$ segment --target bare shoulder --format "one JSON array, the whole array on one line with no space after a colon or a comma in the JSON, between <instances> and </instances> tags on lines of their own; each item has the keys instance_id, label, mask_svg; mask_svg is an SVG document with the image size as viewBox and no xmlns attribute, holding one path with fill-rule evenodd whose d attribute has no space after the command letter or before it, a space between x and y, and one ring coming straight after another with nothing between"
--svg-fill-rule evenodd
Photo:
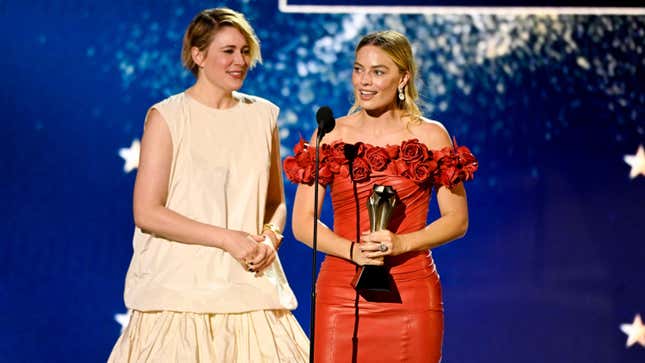
<instances>
[{"instance_id":1,"label":"bare shoulder","mask_svg":"<svg viewBox=\"0 0 645 363\"><path fill-rule=\"evenodd\" d=\"M441 122L421 117L421 124L416 125L411 128L412 133L431 149L440 149L447 146L451 146L451 139L447 130Z\"/></svg>"},{"instance_id":2,"label":"bare shoulder","mask_svg":"<svg viewBox=\"0 0 645 363\"><path fill-rule=\"evenodd\" d=\"M146 116L144 127L144 133L152 128L158 130L169 130L168 124L166 119L159 109L155 105L149 109L149 110Z\"/></svg>"},{"instance_id":3,"label":"bare shoulder","mask_svg":"<svg viewBox=\"0 0 645 363\"><path fill-rule=\"evenodd\" d=\"M337 117L334 129L323 137L323 143L330 143L339 140L343 140L347 138L348 134L355 123L356 114L338 117ZM315 132L314 135L315 138Z\"/></svg>"},{"instance_id":4,"label":"bare shoulder","mask_svg":"<svg viewBox=\"0 0 645 363\"><path fill-rule=\"evenodd\" d=\"M154 107L151 107L148 113L146 118L148 122L152 121L157 122L162 121L160 122L165 122L165 119L161 113L158 109L159 108L152 106Z\"/></svg>"}]
</instances>

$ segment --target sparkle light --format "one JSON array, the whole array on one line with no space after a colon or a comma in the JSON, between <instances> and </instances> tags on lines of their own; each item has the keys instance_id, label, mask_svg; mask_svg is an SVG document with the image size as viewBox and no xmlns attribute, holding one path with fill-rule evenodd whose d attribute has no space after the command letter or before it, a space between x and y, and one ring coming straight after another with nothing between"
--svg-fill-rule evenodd
<instances>
[{"instance_id":1,"label":"sparkle light","mask_svg":"<svg viewBox=\"0 0 645 363\"><path fill-rule=\"evenodd\" d=\"M121 314L118 313L114 315L114 317L115 321L121 325L121 334L126 329L129 323L131 315L131 310L129 310L125 313Z\"/></svg>"},{"instance_id":2,"label":"sparkle light","mask_svg":"<svg viewBox=\"0 0 645 363\"><path fill-rule=\"evenodd\" d=\"M630 175L629 174L630 179L635 179L639 174L645 176L645 150L643 146L644 145L640 145L635 155L625 155L624 160L627 164L631 166Z\"/></svg>"},{"instance_id":3,"label":"sparkle light","mask_svg":"<svg viewBox=\"0 0 645 363\"><path fill-rule=\"evenodd\" d=\"M123 169L125 173L128 173L137 168L138 168L139 159L140 151L140 142L138 139L134 139L130 147L128 148L121 148L118 153L120 157L122 157L125 161L124 167Z\"/></svg>"},{"instance_id":4,"label":"sparkle light","mask_svg":"<svg viewBox=\"0 0 645 363\"><path fill-rule=\"evenodd\" d=\"M637 314L634 319L633 324L621 324L620 327L621 331L625 333L628 337L626 343L627 349L637 343L638 343L645 348L645 325L643 325L640 314Z\"/></svg>"},{"instance_id":5,"label":"sparkle light","mask_svg":"<svg viewBox=\"0 0 645 363\"><path fill-rule=\"evenodd\" d=\"M581 15L527 14L369 14L365 13L312 15L277 12L271 15L274 26L267 28L260 23L255 24L264 45L272 50L272 56L265 59L260 69L253 71L243 91L270 99L281 107L281 119L293 113L299 122L282 121L281 126L290 129L289 137L280 140L287 149L296 142L299 134L311 135L315 123L310 122L313 111L326 102L341 115L352 103L351 76L354 48L361 35L387 28L404 32L411 40L419 68L417 81L426 116L444 122L450 132L462 139L464 135L473 150L486 150L485 145L492 139L507 143L512 138L541 134L545 142L555 142L563 131L575 126L571 121L582 110L593 106L599 119L610 117L617 122L610 124L608 141L621 142L641 128L642 108L645 97L636 82L640 68L631 60L642 57L645 17L621 17ZM163 46L168 43L178 44L187 22L182 11L170 11L162 27L145 21L123 22L106 44L118 44L118 49L102 49L102 53L112 58L112 68L121 75L123 89L139 88L148 91L151 98L160 100L187 87L193 82L192 75L181 67L175 48ZM241 3L240 10L252 19L261 19L258 8L250 3ZM536 146L528 145L513 156L531 159ZM527 111L541 104L549 105L542 114L534 115ZM285 38L281 31L284 25L300 36ZM525 117L506 117L509 109L527 113ZM596 103L588 106L583 101L587 95L595 95ZM523 97L508 97L522 88ZM294 72L306 78L291 77ZM555 98L559 100L557 107L552 105Z\"/></svg>"}]
</instances>

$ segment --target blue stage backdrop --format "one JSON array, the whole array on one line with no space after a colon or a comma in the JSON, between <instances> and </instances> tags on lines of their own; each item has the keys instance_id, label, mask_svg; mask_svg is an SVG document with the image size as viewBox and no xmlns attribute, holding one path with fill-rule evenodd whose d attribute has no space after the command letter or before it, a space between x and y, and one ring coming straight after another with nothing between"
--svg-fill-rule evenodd
<instances>
[{"instance_id":1,"label":"blue stage backdrop","mask_svg":"<svg viewBox=\"0 0 645 363\"><path fill-rule=\"evenodd\" d=\"M277 0L287 6L360 6L369 7L373 6L384 7L422 7L427 8L450 7L482 7L493 8L525 7L543 8L548 7L605 8L610 8L643 7L642 2L631 0L525 0L521 1L513 0L395 0L397 1L389 0Z\"/></svg>"},{"instance_id":2,"label":"blue stage backdrop","mask_svg":"<svg viewBox=\"0 0 645 363\"><path fill-rule=\"evenodd\" d=\"M347 112L352 98L350 81L354 45L363 34L388 27L405 33L413 42L420 70L418 79L426 116L442 122L461 144L469 145L479 158L480 170L468 189L471 223L467 237L433 251L444 287L446 320L444 363L528 362L645 362L645 333L638 323L645 314L645 150L644 15L456 15L308 14L279 12L278 1L226 1L226 5L246 13L261 38L265 62L251 73L242 91L264 97L279 105L283 158L300 137L312 135L316 108L328 103L338 116ZM100 362L106 359L126 319L122 296L125 273L131 256L133 227L131 204L137 152L145 111L150 105L191 85L192 76L180 66L181 37L192 16L204 7L224 6L224 2L170 0L141 2L113 1L0 1L1 129L0 159L2 168L0 223L0 362ZM309 327L310 249L294 240L288 227L280 256L301 305L294 313L307 332ZM286 192L291 209L295 186L287 183ZM331 224L330 208L326 205L322 218ZM431 219L438 216L433 203Z\"/></svg>"}]
</instances>

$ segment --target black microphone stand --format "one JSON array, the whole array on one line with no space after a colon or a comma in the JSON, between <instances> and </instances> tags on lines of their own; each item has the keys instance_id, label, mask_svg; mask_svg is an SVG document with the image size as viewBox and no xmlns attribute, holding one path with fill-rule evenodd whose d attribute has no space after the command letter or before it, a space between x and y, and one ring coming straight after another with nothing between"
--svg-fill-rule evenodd
<instances>
[{"instance_id":1,"label":"black microphone stand","mask_svg":"<svg viewBox=\"0 0 645 363\"><path fill-rule=\"evenodd\" d=\"M311 336L310 345L310 357L309 362L314 363L315 326L316 292L316 283L317 265L316 261L317 251L318 213L319 185L320 149L320 143L324 135L332 130L336 124L331 109L327 106L323 106L316 112L316 118L318 125L318 129L316 138L314 172L314 204L313 227L312 260L311 306L310 329Z\"/></svg>"},{"instance_id":2,"label":"black microphone stand","mask_svg":"<svg viewBox=\"0 0 645 363\"><path fill-rule=\"evenodd\" d=\"M353 168L353 163L358 151L358 146L355 144L345 144L344 149L344 154L349 164L349 174L353 189L353 194L355 203L356 215L356 239L355 243L360 243L360 207L357 189L357 184L354 179ZM354 310L354 324L352 336L352 356L351 363L357 363L358 342L357 333L358 333L359 315L359 294L357 290L355 293ZM355 269L356 273L360 267L357 263Z\"/></svg>"},{"instance_id":3,"label":"black microphone stand","mask_svg":"<svg viewBox=\"0 0 645 363\"><path fill-rule=\"evenodd\" d=\"M316 288L317 266L316 260L317 250L318 211L319 187L319 171L320 155L319 145L322 138L322 130L319 128L316 139L315 152L314 177L314 201L313 232L312 255L312 280L311 284L312 288L311 293L311 305L310 328L310 334L311 338L310 347L310 353L309 362L314 363L315 322L316 296Z\"/></svg>"}]
</instances>

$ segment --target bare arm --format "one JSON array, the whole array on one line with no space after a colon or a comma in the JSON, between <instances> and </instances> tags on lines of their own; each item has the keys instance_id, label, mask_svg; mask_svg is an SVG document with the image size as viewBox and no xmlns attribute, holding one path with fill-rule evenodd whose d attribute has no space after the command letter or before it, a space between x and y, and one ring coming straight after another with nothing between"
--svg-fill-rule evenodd
<instances>
[{"instance_id":1,"label":"bare arm","mask_svg":"<svg viewBox=\"0 0 645 363\"><path fill-rule=\"evenodd\" d=\"M149 112L142 140L139 166L134 189L133 208L135 224L144 231L171 240L189 244L196 244L221 248L227 251L240 261L254 254L257 243L248 237L248 233L240 231L234 231L198 222L177 213L165 207L168 191L173 148L170 132L166 123L161 114L154 109Z\"/></svg>"},{"instance_id":2,"label":"bare arm","mask_svg":"<svg viewBox=\"0 0 645 363\"><path fill-rule=\"evenodd\" d=\"M272 141L272 145L271 162L265 214L265 219L264 223L270 223L276 226L282 231L284 228L287 212L282 175L279 134L277 125L273 132ZM274 233L270 231L265 231L268 236L269 234L273 240L276 237ZM273 242L277 245L276 240Z\"/></svg>"},{"instance_id":3,"label":"bare arm","mask_svg":"<svg viewBox=\"0 0 645 363\"><path fill-rule=\"evenodd\" d=\"M287 213L282 176L279 133L277 124L272 134L272 146L271 148L269 178L265 208L264 223L273 225L283 232ZM263 228L262 235L268 237L273 245L273 250L266 249L266 246L260 246L258 253L253 261L255 267L260 271L269 266L275 260L275 252L278 248L281 242L281 238L271 229Z\"/></svg>"},{"instance_id":4,"label":"bare arm","mask_svg":"<svg viewBox=\"0 0 645 363\"><path fill-rule=\"evenodd\" d=\"M415 232L404 234L394 234L386 230L364 235L363 241L372 242L376 244L385 243L389 248L386 253L378 252L378 246L370 244L364 246L364 251L371 251L368 255L373 257L389 255L396 255L412 251L426 250L437 247L464 236L468 227L468 214L465 190L461 183L451 190L445 187L440 187L437 193L437 198L441 216L423 229Z\"/></svg>"},{"instance_id":5,"label":"bare arm","mask_svg":"<svg viewBox=\"0 0 645 363\"><path fill-rule=\"evenodd\" d=\"M386 230L365 234L363 240L370 243L362 246L365 251L369 251L368 255L372 257L390 255L396 255L411 251L425 250L437 247L464 236L468 227L468 211L466 194L463 184L461 183L450 189L444 186L439 187L436 194L440 213L440 217L421 230L405 234L395 234ZM432 149L440 149L451 144L449 136L445 130L433 125L428 127L428 132L424 132L423 139ZM389 250L383 252L377 251L380 243L385 243Z\"/></svg>"},{"instance_id":6,"label":"bare arm","mask_svg":"<svg viewBox=\"0 0 645 363\"><path fill-rule=\"evenodd\" d=\"M325 187L318 185L309 186L304 184L300 184L297 189L295 197L292 218L292 230L296 239L311 247L313 244L313 231L314 209L315 207L319 215L324 201L325 193ZM356 244L352 245L352 241L338 235L318 219L317 222L318 227L317 250L326 254L350 260L360 265L370 264L371 265L382 265L383 261L382 257L371 258L365 257ZM314 188L317 187L319 196L318 205L314 205ZM350 259L350 248L354 249ZM315 132L312 139L315 140Z\"/></svg>"}]
</instances>

